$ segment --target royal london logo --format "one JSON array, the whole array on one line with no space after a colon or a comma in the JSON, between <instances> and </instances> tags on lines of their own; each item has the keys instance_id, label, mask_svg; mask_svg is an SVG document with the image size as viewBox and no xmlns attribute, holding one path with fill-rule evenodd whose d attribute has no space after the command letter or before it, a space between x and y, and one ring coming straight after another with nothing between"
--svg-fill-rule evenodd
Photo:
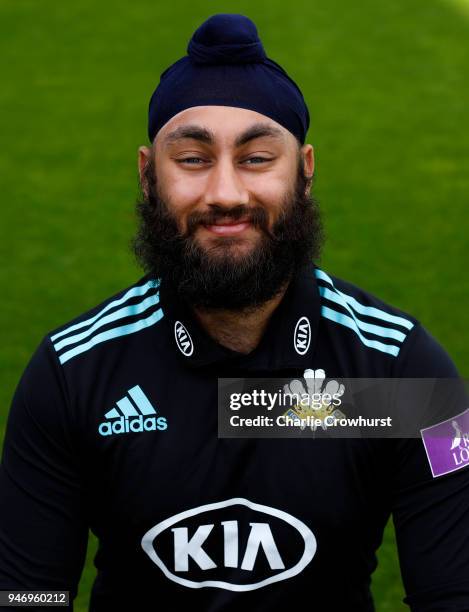
<instances>
[{"instance_id":1,"label":"royal london logo","mask_svg":"<svg viewBox=\"0 0 469 612\"><path fill-rule=\"evenodd\" d=\"M98 427L99 434L103 436L108 436L133 432L154 431L156 430L163 431L167 429L167 421L165 417L161 416L156 416L157 412L139 385L137 385L128 390L128 395L117 401L115 406L104 415L105 419Z\"/></svg>"},{"instance_id":2,"label":"royal london logo","mask_svg":"<svg viewBox=\"0 0 469 612\"><path fill-rule=\"evenodd\" d=\"M466 463L469 463L469 431L463 431L461 426L457 420L452 420L452 427L454 431L454 437L451 446L451 450L455 466L460 466Z\"/></svg>"},{"instance_id":3,"label":"royal london logo","mask_svg":"<svg viewBox=\"0 0 469 612\"><path fill-rule=\"evenodd\" d=\"M469 466L469 408L452 418L427 428L421 429L421 434L432 473L434 477L441 476L462 468Z\"/></svg>"}]
</instances>

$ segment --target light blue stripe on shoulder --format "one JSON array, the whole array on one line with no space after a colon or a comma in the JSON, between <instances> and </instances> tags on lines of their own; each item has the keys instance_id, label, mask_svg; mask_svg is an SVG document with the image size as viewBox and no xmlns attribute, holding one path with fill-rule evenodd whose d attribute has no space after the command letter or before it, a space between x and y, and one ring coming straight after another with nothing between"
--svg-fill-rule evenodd
<instances>
[{"instance_id":1,"label":"light blue stripe on shoulder","mask_svg":"<svg viewBox=\"0 0 469 612\"><path fill-rule=\"evenodd\" d=\"M377 340L371 340L362 335L358 327L353 319L347 315L336 311L325 306L321 306L321 315L330 320L346 327L355 332L363 344L371 348L373 348L385 353L388 353L394 356L398 355L400 349L398 346L385 344Z\"/></svg>"},{"instance_id":2,"label":"light blue stripe on shoulder","mask_svg":"<svg viewBox=\"0 0 469 612\"><path fill-rule=\"evenodd\" d=\"M409 320L399 316L393 315L383 310L373 307L364 306L353 297L346 294L336 288L331 278L323 271L316 268L315 273L316 277L329 283L334 291L343 297L346 302L358 313L385 321L389 323L393 323L402 326L410 331L415 325Z\"/></svg>"},{"instance_id":3,"label":"light blue stripe on shoulder","mask_svg":"<svg viewBox=\"0 0 469 612\"><path fill-rule=\"evenodd\" d=\"M65 338L54 345L55 350L59 351L66 346L80 341L91 335L95 331L101 327L116 320L136 315L159 303L159 294L157 293L136 304L124 307L109 314L101 318L97 321L89 328L83 332Z\"/></svg>"},{"instance_id":4,"label":"light blue stripe on shoulder","mask_svg":"<svg viewBox=\"0 0 469 612\"><path fill-rule=\"evenodd\" d=\"M133 297L144 295L146 293L151 289L159 286L159 280L153 280L153 279L146 282L145 284L134 287L130 289L120 298L109 303L101 310L97 314L90 318L75 324L51 336L52 343L53 342L64 335L93 323L107 311L116 306L120 305Z\"/></svg>"},{"instance_id":5,"label":"light blue stripe on shoulder","mask_svg":"<svg viewBox=\"0 0 469 612\"><path fill-rule=\"evenodd\" d=\"M332 291L325 287L321 286L319 290L320 295L326 299L335 303L341 306L347 310L359 329L372 334L387 338L391 338L400 342L405 340L406 336L403 332L390 328L380 326L362 321L358 319L352 309L344 299L342 295L336 292Z\"/></svg>"},{"instance_id":6,"label":"light blue stripe on shoulder","mask_svg":"<svg viewBox=\"0 0 469 612\"><path fill-rule=\"evenodd\" d=\"M330 283L332 287L336 288L335 287L334 284L331 278L322 270L318 268L315 269L315 274L316 278L323 280Z\"/></svg>"},{"instance_id":7,"label":"light blue stripe on shoulder","mask_svg":"<svg viewBox=\"0 0 469 612\"><path fill-rule=\"evenodd\" d=\"M87 342L79 345L59 356L60 363L63 364L75 356L87 351L98 344L111 339L137 332L154 324L163 318L163 310L160 308L145 319L141 319L134 323L110 329L94 336Z\"/></svg>"}]
</instances>

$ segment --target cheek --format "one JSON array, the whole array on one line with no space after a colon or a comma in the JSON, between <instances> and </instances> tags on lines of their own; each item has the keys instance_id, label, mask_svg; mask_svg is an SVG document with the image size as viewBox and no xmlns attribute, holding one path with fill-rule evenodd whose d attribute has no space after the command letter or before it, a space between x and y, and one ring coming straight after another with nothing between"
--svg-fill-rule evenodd
<instances>
[{"instance_id":1,"label":"cheek","mask_svg":"<svg viewBox=\"0 0 469 612\"><path fill-rule=\"evenodd\" d=\"M295 164L289 160L282 160L282 162L271 171L263 173L257 175L253 173L252 177L247 177L246 185L255 199L260 203L275 209L282 207L285 199L291 193L294 187L297 170Z\"/></svg>"},{"instance_id":2,"label":"cheek","mask_svg":"<svg viewBox=\"0 0 469 612\"><path fill-rule=\"evenodd\" d=\"M167 204L173 214L177 217L180 222L183 222L183 218L195 208L200 199L200 195L203 191L196 181L193 181L185 177L167 175L164 180L159 180L159 185L160 195Z\"/></svg>"},{"instance_id":3,"label":"cheek","mask_svg":"<svg viewBox=\"0 0 469 612\"><path fill-rule=\"evenodd\" d=\"M183 209L197 201L203 191L203 184L201 180L197 180L195 173L192 177L190 173L183 173L171 160L166 158L162 155L159 161L156 173L161 196L171 205L172 209Z\"/></svg>"},{"instance_id":4,"label":"cheek","mask_svg":"<svg viewBox=\"0 0 469 612\"><path fill-rule=\"evenodd\" d=\"M274 211L277 211L283 207L285 198L291 193L291 177L286 176L281 178L277 177L264 177L267 179L260 184L253 185L251 192L253 197L256 202Z\"/></svg>"}]
</instances>

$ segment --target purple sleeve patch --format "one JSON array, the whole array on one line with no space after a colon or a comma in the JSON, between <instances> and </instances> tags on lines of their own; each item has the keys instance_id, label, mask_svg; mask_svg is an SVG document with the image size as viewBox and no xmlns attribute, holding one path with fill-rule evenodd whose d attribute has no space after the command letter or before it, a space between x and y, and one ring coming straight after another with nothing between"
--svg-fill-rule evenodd
<instances>
[{"instance_id":1,"label":"purple sleeve patch","mask_svg":"<svg viewBox=\"0 0 469 612\"><path fill-rule=\"evenodd\" d=\"M430 467L434 478L463 468L469 465L469 408L463 412L442 422L427 428L420 430Z\"/></svg>"}]
</instances>

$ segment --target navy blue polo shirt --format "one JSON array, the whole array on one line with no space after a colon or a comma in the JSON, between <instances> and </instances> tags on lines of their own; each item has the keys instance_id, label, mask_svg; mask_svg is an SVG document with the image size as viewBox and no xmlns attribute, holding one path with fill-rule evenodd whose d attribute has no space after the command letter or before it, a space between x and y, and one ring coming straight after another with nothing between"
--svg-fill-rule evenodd
<instances>
[{"instance_id":1,"label":"navy blue polo shirt","mask_svg":"<svg viewBox=\"0 0 469 612\"><path fill-rule=\"evenodd\" d=\"M407 601L414 611L469 610L469 469L434 478L421 439L222 439L217 436L217 377L302 376L305 369L324 369L328 378L457 377L456 369L445 351L417 320L356 287L308 264L295 276L255 350L245 356L220 345L200 327L187 305L179 302L168 283L146 277L44 337L21 377L9 413L0 473L0 589L63 589L75 596L83 567L89 527L100 541L94 562L97 570L89 609L94 612L117 609L164 609L168 605L199 611L282 611L293 605L314 610L371 611L370 579L387 520L393 516Z\"/></svg>"}]
</instances>

